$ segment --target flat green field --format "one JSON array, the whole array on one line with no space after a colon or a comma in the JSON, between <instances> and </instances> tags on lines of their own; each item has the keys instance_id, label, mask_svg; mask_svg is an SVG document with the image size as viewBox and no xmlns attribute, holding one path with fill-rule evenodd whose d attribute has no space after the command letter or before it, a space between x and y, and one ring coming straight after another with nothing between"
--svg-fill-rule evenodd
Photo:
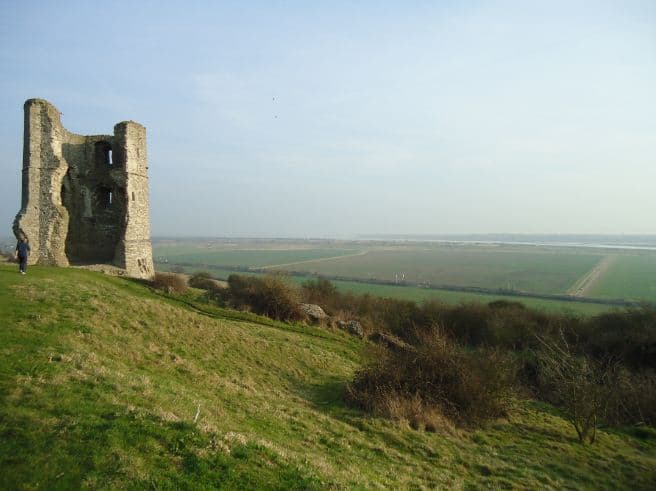
<instances>
[{"instance_id":1,"label":"flat green field","mask_svg":"<svg viewBox=\"0 0 656 491\"><path fill-rule=\"evenodd\" d=\"M591 296L603 298L624 298L634 300L656 301L656 254L643 253L631 255L626 254L617 257L607 272L603 274L590 291Z\"/></svg>"},{"instance_id":2,"label":"flat green field","mask_svg":"<svg viewBox=\"0 0 656 491\"><path fill-rule=\"evenodd\" d=\"M487 303L497 300L517 301L531 308L551 312L570 313L576 315L590 316L618 308L608 305L583 302L571 302L521 297L505 296L441 290L431 290L423 288L402 286L370 284L366 283L343 281L334 281L332 282L340 291L358 294L368 294L376 296L394 298L419 302L436 299L444 303L455 304L473 302Z\"/></svg>"},{"instance_id":3,"label":"flat green field","mask_svg":"<svg viewBox=\"0 0 656 491\"><path fill-rule=\"evenodd\" d=\"M405 280L414 283L429 283L435 286L442 285L476 287L495 289L502 288L535 293L558 294L565 293L575 282L601 259L602 255L562 249L532 248L512 246L461 246L455 247L437 246L426 248L405 248L385 250L371 250L365 254L327 261L307 262L279 269L285 269L325 275L392 281L405 275Z\"/></svg>"},{"instance_id":4,"label":"flat green field","mask_svg":"<svg viewBox=\"0 0 656 491\"><path fill-rule=\"evenodd\" d=\"M359 250L323 248L315 249L256 249L234 250L185 247L179 248L159 246L154 248L154 257L165 259L170 263L204 264L206 265L236 267L254 267L258 268L277 265L285 265L300 262L354 254Z\"/></svg>"}]
</instances>

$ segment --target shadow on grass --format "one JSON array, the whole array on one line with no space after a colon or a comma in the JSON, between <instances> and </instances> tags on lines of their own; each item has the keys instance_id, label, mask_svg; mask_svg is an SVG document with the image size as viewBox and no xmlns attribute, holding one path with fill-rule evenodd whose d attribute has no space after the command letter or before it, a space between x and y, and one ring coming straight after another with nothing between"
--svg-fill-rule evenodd
<instances>
[{"instance_id":1,"label":"shadow on grass","mask_svg":"<svg viewBox=\"0 0 656 491\"><path fill-rule=\"evenodd\" d=\"M514 431L521 433L523 440L532 442L537 445L544 444L546 440L554 442L570 444L579 444L578 439L573 431L575 431L573 427L571 429L572 433L571 435L563 431L541 427L535 424L517 423L511 423Z\"/></svg>"},{"instance_id":2,"label":"shadow on grass","mask_svg":"<svg viewBox=\"0 0 656 491\"><path fill-rule=\"evenodd\" d=\"M348 380L334 377L321 383L300 385L297 386L297 393L311 404L313 408L328 415L338 421L349 426L354 430L376 435L387 444L394 447L407 450L411 448L405 440L394 437L388 441L388 437L397 430L397 424L392 420L375 416L364 411L350 402L348 398ZM391 431L390 435L379 426L380 421L384 421L383 429L387 425Z\"/></svg>"},{"instance_id":3,"label":"shadow on grass","mask_svg":"<svg viewBox=\"0 0 656 491\"><path fill-rule=\"evenodd\" d=\"M298 395L310 403L314 409L327 414L332 417L344 423L359 429L363 429L363 424L366 420L368 414L350 403L348 400L348 391L347 387L348 381L342 378L335 377L331 377L320 383L308 384L299 383L298 379L292 382L292 387Z\"/></svg>"},{"instance_id":4,"label":"shadow on grass","mask_svg":"<svg viewBox=\"0 0 656 491\"><path fill-rule=\"evenodd\" d=\"M343 409L347 407L347 381L336 377L329 379L325 382L317 384L311 384L307 386L304 392L310 396L309 400L316 408L330 410Z\"/></svg>"},{"instance_id":5,"label":"shadow on grass","mask_svg":"<svg viewBox=\"0 0 656 491\"><path fill-rule=\"evenodd\" d=\"M389 455L390 451L427 459L434 459L436 455L435 450L426 444L425 432L411 429L394 420L370 414L350 403L348 399L347 380L334 377L325 382L316 384L306 385L300 391L302 396L315 408L349 427L351 431L360 432L365 438L357 443L357 439L353 440L351 444L354 448L359 446L362 452L380 456Z\"/></svg>"},{"instance_id":6,"label":"shadow on grass","mask_svg":"<svg viewBox=\"0 0 656 491\"><path fill-rule=\"evenodd\" d=\"M617 427L607 426L603 427L603 431L609 434L617 435L623 437L628 437L636 439L645 445L656 448L656 428L641 424L638 425L630 426L621 426Z\"/></svg>"},{"instance_id":7,"label":"shadow on grass","mask_svg":"<svg viewBox=\"0 0 656 491\"><path fill-rule=\"evenodd\" d=\"M0 435L0 488L14 489L43 487L47 489L78 489L82 487L97 487L147 489L214 489L218 488L241 489L321 489L325 484L316 477L286 461L277 454L255 443L234 443L223 441L221 435L205 434L189 423L164 421L152 415L126 412L123 408L86 403L84 412L74 411L70 408L58 408L56 422L52 428L28 414L15 414L6 417ZM133 461L142 467L137 473L141 478L135 480L135 469L131 466Z\"/></svg>"}]
</instances>

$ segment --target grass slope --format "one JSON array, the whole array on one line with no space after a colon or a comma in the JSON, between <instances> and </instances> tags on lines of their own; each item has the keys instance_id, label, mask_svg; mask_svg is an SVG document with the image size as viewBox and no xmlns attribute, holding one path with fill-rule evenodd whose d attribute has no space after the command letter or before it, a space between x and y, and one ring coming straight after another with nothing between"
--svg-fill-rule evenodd
<instances>
[{"instance_id":1,"label":"grass slope","mask_svg":"<svg viewBox=\"0 0 656 491\"><path fill-rule=\"evenodd\" d=\"M247 315L164 297L135 282L81 270L33 267L27 276L17 275L13 266L0 265L0 489L115 488L304 488L410 488L425 487L618 488L647 489L656 486L656 432L652 429L601 431L598 444L587 448L576 443L572 428L551 408L527 401L520 402L514 417L477 431L437 434L420 432L349 408L343 401L344 386L358 366L364 343L338 332L277 323Z\"/></svg>"}]
</instances>

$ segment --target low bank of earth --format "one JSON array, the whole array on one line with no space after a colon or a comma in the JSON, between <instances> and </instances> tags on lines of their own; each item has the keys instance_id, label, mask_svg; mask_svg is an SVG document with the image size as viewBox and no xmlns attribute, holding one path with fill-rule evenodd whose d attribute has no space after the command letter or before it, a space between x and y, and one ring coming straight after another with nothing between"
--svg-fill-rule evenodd
<instances>
[{"instance_id":1,"label":"low bank of earth","mask_svg":"<svg viewBox=\"0 0 656 491\"><path fill-rule=\"evenodd\" d=\"M0 489L105 488L281 488L476 488L480 487L650 489L656 487L656 431L651 428L602 429L597 445L580 446L572 429L554 408L530 401L519 401L513 416L480 430L437 433L418 432L399 423L372 417L344 403L345 385L359 365L366 343L342 333L299 325L288 325L195 303L193 291L183 298L170 298L154 292L138 282L78 269L32 267L25 277L16 273L13 265L0 265Z\"/></svg>"}]
</instances>

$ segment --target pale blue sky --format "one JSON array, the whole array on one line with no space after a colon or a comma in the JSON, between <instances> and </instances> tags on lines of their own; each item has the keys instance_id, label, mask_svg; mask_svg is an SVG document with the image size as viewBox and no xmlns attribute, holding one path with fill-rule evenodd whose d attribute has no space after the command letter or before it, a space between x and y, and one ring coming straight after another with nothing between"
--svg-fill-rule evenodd
<instances>
[{"instance_id":1,"label":"pale blue sky","mask_svg":"<svg viewBox=\"0 0 656 491\"><path fill-rule=\"evenodd\" d=\"M154 235L285 236L343 236L373 233L656 233L656 1L337 2L172 2L0 1L0 220L7 232L20 204L23 101L32 97L46 98L60 109L67 129L82 134L111 133L114 123L131 118L147 126L150 170L152 230Z\"/></svg>"}]
</instances>

